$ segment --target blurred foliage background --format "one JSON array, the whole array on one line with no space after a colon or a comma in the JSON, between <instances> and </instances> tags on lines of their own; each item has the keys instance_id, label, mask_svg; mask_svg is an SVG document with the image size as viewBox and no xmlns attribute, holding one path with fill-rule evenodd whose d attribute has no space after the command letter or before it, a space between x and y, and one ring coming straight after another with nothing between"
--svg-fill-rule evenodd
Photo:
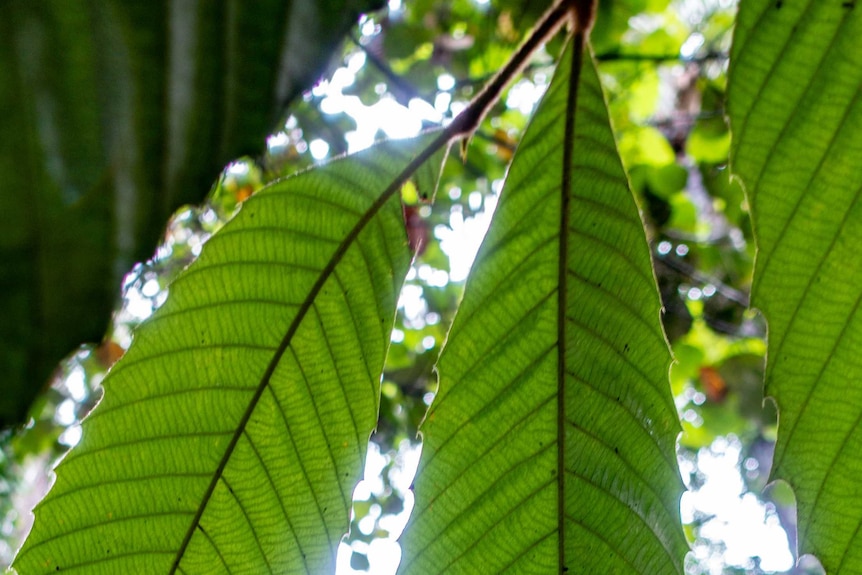
<instances>
[{"instance_id":1,"label":"blurred foliage background","mask_svg":"<svg viewBox=\"0 0 862 575\"><path fill-rule=\"evenodd\" d=\"M676 360L669 376L683 426L677 457L687 489L680 510L692 548L685 566L690 574L819 573L816 559L795 566L795 522L793 492L780 484L766 489L776 426L775 407L762 399L765 325L747 306L754 247L743 190L731 176L727 161L730 140L723 104L735 6L733 0L601 0L592 45L601 70L620 152L645 220L664 308L662 317ZM402 137L449 121L505 62L546 6L529 0L389 0L387 9L362 17L323 79L292 110L282 129L269 137L265 156L239 159L226 168L204 205L180 209L168 224L163 243L151 260L138 264L126 277L112 328L101 345L84 347L65 361L54 384L33 409L28 427L3 438L0 454L0 565L7 565L29 526L29 509L47 489L50 465L80 438L78 422L96 402L104 373L129 345L134 327L166 299L171 281L243 200L264 184L341 153L358 150L380 137ZM460 297L468 268L495 206L506 168L534 107L549 82L562 40L551 41L512 85L473 138L466 158L450 157L437 193L404 187L405 227L417 255L402 293L384 380L378 429L371 441L364 479L356 488L350 532L339 548L338 573L395 573L399 555L397 541L413 502L410 488L421 448L416 431L436 389L433 366Z\"/></svg>"}]
</instances>

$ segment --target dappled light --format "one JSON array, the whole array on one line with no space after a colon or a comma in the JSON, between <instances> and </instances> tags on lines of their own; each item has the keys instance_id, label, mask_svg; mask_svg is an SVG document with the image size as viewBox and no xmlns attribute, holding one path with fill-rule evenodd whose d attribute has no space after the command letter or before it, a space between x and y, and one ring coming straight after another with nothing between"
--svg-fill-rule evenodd
<instances>
[{"instance_id":1,"label":"dappled light","mask_svg":"<svg viewBox=\"0 0 862 575\"><path fill-rule=\"evenodd\" d=\"M103 342L77 348L61 363L20 429L0 436L0 569L17 559L20 573L88 564L152 572L192 572L217 556L224 567L353 575L498 571L675 573L689 575L814 575L862 572L858 525L862 503L843 496L855 489L858 402L858 270L844 271L856 252L858 199L841 191L843 179L862 186L862 170L833 148L857 149L861 71L818 44L827 65L812 71L810 57L778 49L812 33L794 1L753 0L739 18L734 0L670 0L600 2L595 26L530 36L547 5L506 0L387 0L380 10L356 17L321 78L309 81L252 154L230 160L209 189L174 211L150 257L126 268ZM862 25L858 14L817 6L846 53ZM524 41L535 41L505 88L480 107L476 102ZM785 59L825 86L847 85L821 96L792 83ZM101 541L132 541L124 552L91 545L91 533ZM81 510L72 527L60 519L72 505ZM461 112L478 123L458 131ZM747 75L767 95L753 98ZM572 2L578 15L591 3Z\"/></svg>"},{"instance_id":2,"label":"dappled light","mask_svg":"<svg viewBox=\"0 0 862 575\"><path fill-rule=\"evenodd\" d=\"M793 567L794 559L789 548L789 542L773 503L761 501L755 494L747 490L745 481L759 468L759 461L755 457L742 458L743 445L736 436L717 437L709 446L699 449L693 457L687 455L680 458L680 470L688 489L681 501L682 523L699 525L700 540L695 543L692 553L694 559L703 571L691 570L709 575L720 575L726 566L749 570L759 569L764 572L771 573L787 571Z\"/></svg>"}]
</instances>

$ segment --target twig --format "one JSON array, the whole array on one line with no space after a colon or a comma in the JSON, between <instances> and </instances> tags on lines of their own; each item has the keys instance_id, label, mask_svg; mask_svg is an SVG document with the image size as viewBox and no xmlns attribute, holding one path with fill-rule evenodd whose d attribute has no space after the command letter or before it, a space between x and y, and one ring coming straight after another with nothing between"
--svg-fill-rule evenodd
<instances>
[{"instance_id":1,"label":"twig","mask_svg":"<svg viewBox=\"0 0 862 575\"><path fill-rule=\"evenodd\" d=\"M495 133L489 133L483 130L477 130L474 136L492 143L510 152L514 152L516 148L516 144L506 140Z\"/></svg>"},{"instance_id":2,"label":"twig","mask_svg":"<svg viewBox=\"0 0 862 575\"><path fill-rule=\"evenodd\" d=\"M351 31L350 39L366 56L367 61L373 65L389 82L392 88L393 88L409 101L410 99L417 98L430 102L433 98L429 98L423 95L409 82L392 70L390 66L373 51L366 46Z\"/></svg>"},{"instance_id":3,"label":"twig","mask_svg":"<svg viewBox=\"0 0 862 575\"><path fill-rule=\"evenodd\" d=\"M700 56L694 57L685 57L680 54L628 54L616 52L607 53L596 55L596 59L601 62L621 61L644 62L670 62L693 63L702 63L715 60L723 60L729 57L727 53L721 52L710 52Z\"/></svg>"},{"instance_id":4,"label":"twig","mask_svg":"<svg viewBox=\"0 0 862 575\"><path fill-rule=\"evenodd\" d=\"M685 57L680 54L628 54L615 52L595 55L595 59L600 62L652 62L656 63L669 62L692 63L703 63L711 61L728 59L728 54L723 52L712 52L696 57ZM456 88L475 86L484 84L492 75L491 74L475 78L465 78L457 80L455 84ZM534 62L524 68L524 73L549 66L546 62Z\"/></svg>"},{"instance_id":5,"label":"twig","mask_svg":"<svg viewBox=\"0 0 862 575\"><path fill-rule=\"evenodd\" d=\"M468 136L473 133L489 110L499 98L504 89L513 78L523 70L533 53L560 29L564 23L570 20L572 8L569 1L562 0L551 7L539 21L528 38L513 55L507 63L489 82L477 96L473 99L465 110L447 127L446 131L452 130L453 138Z\"/></svg>"},{"instance_id":6,"label":"twig","mask_svg":"<svg viewBox=\"0 0 862 575\"><path fill-rule=\"evenodd\" d=\"M702 285L710 284L715 287L716 292L720 294L729 300L745 308L749 308L749 296L745 293L699 271L689 264L674 257L658 257L653 260L663 265Z\"/></svg>"}]
</instances>

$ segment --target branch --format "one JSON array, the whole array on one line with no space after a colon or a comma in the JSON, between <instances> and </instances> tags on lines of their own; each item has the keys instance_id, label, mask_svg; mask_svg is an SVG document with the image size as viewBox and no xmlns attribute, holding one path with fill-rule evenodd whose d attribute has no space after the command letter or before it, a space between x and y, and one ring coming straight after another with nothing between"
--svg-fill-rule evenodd
<instances>
[{"instance_id":1,"label":"branch","mask_svg":"<svg viewBox=\"0 0 862 575\"><path fill-rule=\"evenodd\" d=\"M505 66L494 76L478 95L474 98L466 109L447 127L446 131L452 130L452 138L468 136L474 132L486 114L499 98L505 88L513 78L521 72L534 52L558 31L566 22L570 21L573 8L570 0L561 0L553 5L542 17L526 40L512 56Z\"/></svg>"},{"instance_id":2,"label":"branch","mask_svg":"<svg viewBox=\"0 0 862 575\"><path fill-rule=\"evenodd\" d=\"M617 52L609 52L602 54L595 54L595 59L600 62L650 62L654 63L673 62L702 64L710 61L725 60L730 56L724 52L709 52L703 55L695 57L685 57L680 54L629 54ZM488 75L476 78L464 78L457 80L454 87L458 88L475 86L486 83L493 75ZM547 67L549 64L543 62L531 63L523 69L525 73L541 68Z\"/></svg>"},{"instance_id":3,"label":"branch","mask_svg":"<svg viewBox=\"0 0 862 575\"><path fill-rule=\"evenodd\" d=\"M418 98L428 102L432 99L424 96L408 81L393 71L389 65L373 51L366 46L351 31L350 39L366 56L367 61L373 65L389 82L392 88L401 93L408 101L414 98Z\"/></svg>"},{"instance_id":4,"label":"branch","mask_svg":"<svg viewBox=\"0 0 862 575\"><path fill-rule=\"evenodd\" d=\"M729 285L716 278L710 276L699 271L693 266L674 257L654 257L653 261L681 274L689 279L702 285L710 284L716 288L716 292L720 294L729 300L747 309L749 306L749 298L748 294Z\"/></svg>"},{"instance_id":5,"label":"branch","mask_svg":"<svg viewBox=\"0 0 862 575\"><path fill-rule=\"evenodd\" d=\"M479 138L492 143L499 147L504 149L510 152L514 152L516 148L516 144L506 140L497 134L495 133L489 133L483 130L477 130L474 135Z\"/></svg>"},{"instance_id":6,"label":"branch","mask_svg":"<svg viewBox=\"0 0 862 575\"><path fill-rule=\"evenodd\" d=\"M685 57L680 54L628 54L617 52L609 52L611 53L600 54L595 56L597 60L601 62L620 61L643 62L653 62L657 63L666 62L699 63L704 63L710 61L727 59L729 54L722 52L709 52L703 55L695 57Z\"/></svg>"}]
</instances>

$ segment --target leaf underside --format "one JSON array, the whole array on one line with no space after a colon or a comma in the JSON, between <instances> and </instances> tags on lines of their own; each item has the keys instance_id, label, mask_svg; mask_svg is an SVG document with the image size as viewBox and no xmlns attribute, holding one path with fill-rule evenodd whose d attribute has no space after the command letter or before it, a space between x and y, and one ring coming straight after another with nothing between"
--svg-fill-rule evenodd
<instances>
[{"instance_id":1,"label":"leaf underside","mask_svg":"<svg viewBox=\"0 0 862 575\"><path fill-rule=\"evenodd\" d=\"M311 2L264 0L256 2L147 2L67 0L4 2L0 28L0 109L5 112L0 128L0 296L5 304L0 330L0 428L26 421L27 409L61 359L83 343L101 340L119 296L120 279L134 264L150 257L169 216L182 204L202 201L225 164L244 154L259 154L287 103L310 86L361 9L380 4L379 0Z\"/></svg>"},{"instance_id":2,"label":"leaf underside","mask_svg":"<svg viewBox=\"0 0 862 575\"><path fill-rule=\"evenodd\" d=\"M765 393L776 400L780 416L772 478L787 480L797 497L799 553L815 553L828 573L862 574L862 407L862 240L862 11L857 1L747 0L741 3L732 52L728 102L733 139L731 165L747 189L758 247L751 304L761 309L769 323L768 358Z\"/></svg>"},{"instance_id":3,"label":"leaf underside","mask_svg":"<svg viewBox=\"0 0 862 575\"><path fill-rule=\"evenodd\" d=\"M439 391L422 426L423 454L415 485L416 506L404 537L403 573L680 573L687 548L679 523L680 482L674 453L679 426L667 379L670 356L659 318L660 304L641 220L619 161L593 59L575 38L558 65L557 72L518 149L490 229L480 251L439 363Z\"/></svg>"},{"instance_id":4,"label":"leaf underside","mask_svg":"<svg viewBox=\"0 0 862 575\"><path fill-rule=\"evenodd\" d=\"M137 330L132 347L106 378L104 399L83 424L83 441L58 465L56 485L36 510L35 526L14 565L21 575L61 572L112 573L321 573L333 570L335 549L348 524L351 495L377 415L379 382L399 291L409 260L399 198L396 192L375 212L372 206L431 136L406 142L388 143L271 185L248 200L238 215L208 241L199 259L173 283L167 303Z\"/></svg>"}]
</instances>

